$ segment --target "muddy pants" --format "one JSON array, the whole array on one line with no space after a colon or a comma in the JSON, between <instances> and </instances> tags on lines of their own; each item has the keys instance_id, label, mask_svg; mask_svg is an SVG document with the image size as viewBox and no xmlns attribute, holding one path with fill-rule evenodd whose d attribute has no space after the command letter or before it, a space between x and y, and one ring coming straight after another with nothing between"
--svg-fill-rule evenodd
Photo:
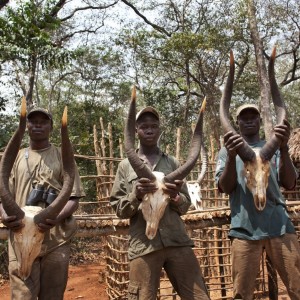
<instances>
[{"instance_id":1,"label":"muddy pants","mask_svg":"<svg viewBox=\"0 0 300 300\"><path fill-rule=\"evenodd\" d=\"M300 275L300 248L299 243L295 234L286 234L280 237L270 239L254 241L242 240L234 237L232 244L232 263L233 267L232 271L234 284L233 291L234 299L252 300L255 287L255 280L259 270L262 252L264 247L274 267L277 271L286 288L291 300L300 300L300 285L299 281Z\"/></svg>"},{"instance_id":2,"label":"muddy pants","mask_svg":"<svg viewBox=\"0 0 300 300\"><path fill-rule=\"evenodd\" d=\"M38 299L43 300L62 300L66 286L68 277L68 271L70 252L70 242L62 245L44 256L38 258L34 261L32 270L29 278L24 281L17 276L17 263L14 254L10 250L9 260L10 285L11 293L11 300L34 300Z\"/></svg>"},{"instance_id":3,"label":"muddy pants","mask_svg":"<svg viewBox=\"0 0 300 300\"><path fill-rule=\"evenodd\" d=\"M130 281L128 289L128 300L155 300L156 298L159 285L162 268L165 270L174 288L182 300L202 300L209 299L200 268L199 264L191 247L169 247L145 255L134 259L130 263L130 268L129 277Z\"/></svg>"}]
</instances>

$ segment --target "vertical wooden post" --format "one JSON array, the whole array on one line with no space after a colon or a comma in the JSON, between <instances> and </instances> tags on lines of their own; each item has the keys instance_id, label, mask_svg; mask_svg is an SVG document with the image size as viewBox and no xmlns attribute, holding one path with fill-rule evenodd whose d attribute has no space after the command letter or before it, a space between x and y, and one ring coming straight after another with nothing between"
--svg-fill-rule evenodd
<instances>
[{"instance_id":1,"label":"vertical wooden post","mask_svg":"<svg viewBox=\"0 0 300 300\"><path fill-rule=\"evenodd\" d=\"M120 158L123 159L124 157L123 143L121 138L119 138L119 146Z\"/></svg>"},{"instance_id":2,"label":"vertical wooden post","mask_svg":"<svg viewBox=\"0 0 300 300\"><path fill-rule=\"evenodd\" d=\"M191 180L195 180L199 177L198 176L200 173L201 168L200 167L200 163L199 159L198 159L195 165L195 168L197 165L197 172L195 175L195 169L194 171L192 170L189 175L190 179ZM194 134L195 128L196 127L194 123L192 123L191 128L192 132L192 136Z\"/></svg>"},{"instance_id":3,"label":"vertical wooden post","mask_svg":"<svg viewBox=\"0 0 300 300\"><path fill-rule=\"evenodd\" d=\"M214 161L215 160L214 145L213 141L213 137L214 136L210 135L210 141L211 155L211 161Z\"/></svg>"},{"instance_id":4,"label":"vertical wooden post","mask_svg":"<svg viewBox=\"0 0 300 300\"><path fill-rule=\"evenodd\" d=\"M181 134L181 128L179 128L181 127L177 128L176 139L176 156L175 156L180 162L180 154L181 148L180 150Z\"/></svg>"},{"instance_id":5,"label":"vertical wooden post","mask_svg":"<svg viewBox=\"0 0 300 300\"><path fill-rule=\"evenodd\" d=\"M169 143L166 147L166 151L165 149L167 155L168 154L170 153L170 146Z\"/></svg>"},{"instance_id":6,"label":"vertical wooden post","mask_svg":"<svg viewBox=\"0 0 300 300\"><path fill-rule=\"evenodd\" d=\"M101 157L100 152L99 144L97 136L97 129L95 124L93 127L94 146L95 156L97 157ZM101 184L100 178L97 178L96 181L96 185L97 197L99 201L101 190ZM96 160L96 166L97 174L98 176L102 174L101 165L101 164L100 160Z\"/></svg>"},{"instance_id":7,"label":"vertical wooden post","mask_svg":"<svg viewBox=\"0 0 300 300\"><path fill-rule=\"evenodd\" d=\"M217 239L217 247L218 251L217 254L219 269L219 276L220 280L221 292L222 298L225 298L226 296L226 285L224 276L225 276L224 268L223 251L223 247L222 240L223 242L222 233L222 225L221 225L219 226L218 227L217 234L215 235Z\"/></svg>"},{"instance_id":8,"label":"vertical wooden post","mask_svg":"<svg viewBox=\"0 0 300 300\"><path fill-rule=\"evenodd\" d=\"M105 140L105 132L104 128L103 119L101 116L99 122L100 120L101 134L101 141L100 145L101 145L102 158L105 158L106 156L106 152L105 147L106 149ZM104 159L102 159L101 164L102 169L102 173L103 175L107 175L107 171L106 160ZM107 196L109 192L107 186L102 186L103 196L105 197ZM102 181L103 183L103 180Z\"/></svg>"},{"instance_id":9,"label":"vertical wooden post","mask_svg":"<svg viewBox=\"0 0 300 300\"><path fill-rule=\"evenodd\" d=\"M114 157L113 150L113 145L112 130L112 126L110 122L108 124L109 145L109 152L110 160L109 165L110 175L113 176L114 174L113 157ZM109 194L112 188L112 182L110 178L109 192L108 190ZM109 195L110 194L106 195L109 196Z\"/></svg>"}]
</instances>

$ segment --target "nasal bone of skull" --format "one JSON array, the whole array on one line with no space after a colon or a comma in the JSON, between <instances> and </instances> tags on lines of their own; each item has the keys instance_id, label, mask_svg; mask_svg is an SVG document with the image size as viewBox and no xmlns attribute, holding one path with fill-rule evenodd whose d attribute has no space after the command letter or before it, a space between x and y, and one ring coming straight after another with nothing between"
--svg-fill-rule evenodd
<instances>
[{"instance_id":1,"label":"nasal bone of skull","mask_svg":"<svg viewBox=\"0 0 300 300\"><path fill-rule=\"evenodd\" d=\"M257 185L255 193L256 193L256 202L255 200L256 208L260 211L261 211L265 208L266 204L266 192L268 184L268 180L264 179L266 178L259 177L261 178L257 178ZM263 174L262 176L264 176Z\"/></svg>"},{"instance_id":2,"label":"nasal bone of skull","mask_svg":"<svg viewBox=\"0 0 300 300\"><path fill-rule=\"evenodd\" d=\"M261 211L265 208L266 204L266 190L260 189L262 190L257 191L257 193L254 197L254 199L255 205L258 211Z\"/></svg>"},{"instance_id":3,"label":"nasal bone of skull","mask_svg":"<svg viewBox=\"0 0 300 300\"><path fill-rule=\"evenodd\" d=\"M163 193L162 189L158 189L155 193L144 195L147 196L143 200L141 205L143 216L146 222L146 231L145 233L148 238L148 239L152 240L156 235L158 229L159 223L165 211L165 209L169 201L169 196Z\"/></svg>"},{"instance_id":4,"label":"nasal bone of skull","mask_svg":"<svg viewBox=\"0 0 300 300\"><path fill-rule=\"evenodd\" d=\"M164 174L161 172L153 172L157 179L156 183L158 188L158 190L153 193L150 193L145 195L141 204L141 208L144 218L146 222L146 229L145 233L149 240L153 239L156 235L159 224L159 222L163 215L166 207L169 201L169 196L163 192L162 188L164 184L163 183Z\"/></svg>"},{"instance_id":5,"label":"nasal bone of skull","mask_svg":"<svg viewBox=\"0 0 300 300\"><path fill-rule=\"evenodd\" d=\"M246 183L253 196L255 206L258 211L262 211L266 205L266 190L268 186L268 182L270 163L269 161L263 161L260 156L258 150L255 150L256 155L256 159L251 162L245 162L244 168L248 170L249 175Z\"/></svg>"},{"instance_id":6,"label":"nasal bone of skull","mask_svg":"<svg viewBox=\"0 0 300 300\"><path fill-rule=\"evenodd\" d=\"M151 240L155 237L157 230L158 224L148 223L147 222L146 231L146 236L147 236L149 240Z\"/></svg>"},{"instance_id":7,"label":"nasal bone of skull","mask_svg":"<svg viewBox=\"0 0 300 300\"><path fill-rule=\"evenodd\" d=\"M35 206L27 206L22 209L25 211L25 216L23 220L24 226L20 231L12 234L12 245L14 249L16 256L18 264L18 271L19 275L23 280L27 279L30 275L32 267L34 261L40 253L44 237L44 233L40 232L34 222L33 218L42 208Z\"/></svg>"}]
</instances>

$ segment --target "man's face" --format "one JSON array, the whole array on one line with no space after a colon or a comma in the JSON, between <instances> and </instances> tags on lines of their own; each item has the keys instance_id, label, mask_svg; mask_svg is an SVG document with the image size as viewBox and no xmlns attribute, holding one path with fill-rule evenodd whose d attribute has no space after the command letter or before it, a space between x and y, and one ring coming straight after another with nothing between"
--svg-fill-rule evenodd
<instances>
[{"instance_id":1,"label":"man's face","mask_svg":"<svg viewBox=\"0 0 300 300\"><path fill-rule=\"evenodd\" d=\"M152 146L156 145L160 135L160 127L159 120L151 113L145 113L138 119L136 127L136 131L141 144L147 146Z\"/></svg>"},{"instance_id":2,"label":"man's face","mask_svg":"<svg viewBox=\"0 0 300 300\"><path fill-rule=\"evenodd\" d=\"M249 135L254 135L258 133L260 128L260 116L257 112L256 110L250 109L246 109L242 111L238 117L237 123L239 126L241 134L246 136Z\"/></svg>"},{"instance_id":3,"label":"man's face","mask_svg":"<svg viewBox=\"0 0 300 300\"><path fill-rule=\"evenodd\" d=\"M27 122L27 127L29 135L31 140L36 141L41 141L47 139L49 139L50 133L52 130L52 125L51 120L44 114L39 112L35 112L32 116L31 115Z\"/></svg>"}]
</instances>

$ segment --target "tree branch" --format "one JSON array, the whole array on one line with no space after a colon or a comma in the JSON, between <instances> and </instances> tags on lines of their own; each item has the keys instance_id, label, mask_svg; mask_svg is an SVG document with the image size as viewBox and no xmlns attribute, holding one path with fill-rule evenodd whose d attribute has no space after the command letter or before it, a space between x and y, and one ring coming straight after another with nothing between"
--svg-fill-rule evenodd
<instances>
[{"instance_id":1,"label":"tree branch","mask_svg":"<svg viewBox=\"0 0 300 300\"><path fill-rule=\"evenodd\" d=\"M50 11L50 16L55 17L56 17L58 13L62 8L65 4L67 0L59 0L57 4L53 7L51 13Z\"/></svg>"},{"instance_id":2,"label":"tree branch","mask_svg":"<svg viewBox=\"0 0 300 300\"><path fill-rule=\"evenodd\" d=\"M292 82L298 80L300 77L300 76L296 76L296 72L299 68L298 66L299 58L297 58L297 50L299 49L293 49L292 56L293 54L293 63L292 67L286 74L283 81L280 84L281 87L287 85Z\"/></svg>"},{"instance_id":3,"label":"tree branch","mask_svg":"<svg viewBox=\"0 0 300 300\"><path fill-rule=\"evenodd\" d=\"M157 25L151 22L142 14L141 14L137 8L127 1L125 0L121 0L124 4L132 8L137 15L142 18L145 22L146 23L152 27L156 30L168 36L169 38L171 35L171 34L167 32L164 28Z\"/></svg>"},{"instance_id":4,"label":"tree branch","mask_svg":"<svg viewBox=\"0 0 300 300\"><path fill-rule=\"evenodd\" d=\"M102 6L92 6L80 7L73 10L71 14L61 19L59 19L63 22L73 17L75 14L76 13L80 11L91 9L92 10L99 10L106 9L113 6L118 3L118 1L114 1L114 2L108 5Z\"/></svg>"},{"instance_id":5,"label":"tree branch","mask_svg":"<svg viewBox=\"0 0 300 300\"><path fill-rule=\"evenodd\" d=\"M0 0L0 10L8 4L9 0Z\"/></svg>"}]
</instances>

